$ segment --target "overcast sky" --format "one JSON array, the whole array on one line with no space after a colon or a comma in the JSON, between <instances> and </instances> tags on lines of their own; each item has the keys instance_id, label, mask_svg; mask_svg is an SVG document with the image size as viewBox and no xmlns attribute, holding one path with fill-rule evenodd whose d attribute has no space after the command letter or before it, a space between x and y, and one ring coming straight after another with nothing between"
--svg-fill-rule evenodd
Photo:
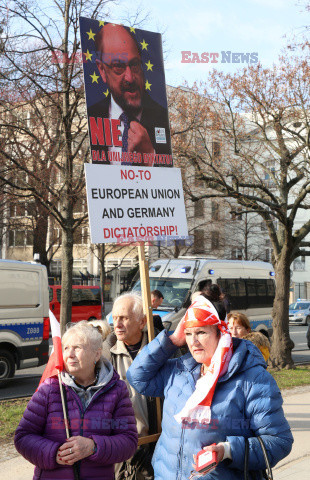
<instances>
[{"instance_id":1,"label":"overcast sky","mask_svg":"<svg viewBox=\"0 0 310 480\"><path fill-rule=\"evenodd\" d=\"M303 26L309 23L309 16L297 0L157 0L153 1L145 0L136 3L131 0L120 0L119 5L111 8L112 20L116 23L121 23L126 11L131 11L133 5L141 5L145 12L149 10L150 16L143 28L158 32L163 32L165 59L166 83L175 86L182 84L185 79L191 84L196 80L203 80L209 69L214 67L231 73L245 64L222 63L221 51L229 51L237 53L257 53L258 60L266 67L277 61L277 57L287 42L285 35L291 38L293 34L300 35L304 31ZM181 63L182 56L181 51L187 51L198 53L200 59L203 52L209 52L219 53L217 64L203 63Z\"/></svg>"}]
</instances>

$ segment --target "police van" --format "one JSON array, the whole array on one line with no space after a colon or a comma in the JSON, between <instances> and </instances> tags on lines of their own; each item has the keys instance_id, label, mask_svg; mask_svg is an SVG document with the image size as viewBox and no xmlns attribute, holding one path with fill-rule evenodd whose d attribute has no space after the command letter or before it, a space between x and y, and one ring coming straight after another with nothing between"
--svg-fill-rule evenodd
<instances>
[{"instance_id":1,"label":"police van","mask_svg":"<svg viewBox=\"0 0 310 480\"><path fill-rule=\"evenodd\" d=\"M208 283L217 283L227 296L230 306L230 310L236 310L247 315L250 321L252 330L259 331L269 337L272 332L272 309L275 293L274 269L270 263L255 261L224 260L201 257L184 257L176 259L159 259L151 265L149 271L151 291L155 289L160 290L164 297L163 303L157 310L152 312L160 315L165 326L170 330L174 330L191 302L191 296L194 292L202 290ZM141 290L140 280L136 280L132 288L133 292Z\"/></svg>"},{"instance_id":2,"label":"police van","mask_svg":"<svg viewBox=\"0 0 310 480\"><path fill-rule=\"evenodd\" d=\"M4 385L8 378L13 377L16 369L20 369L43 365L48 362L49 342L49 302L47 270L45 266L35 263L6 260L0 260L0 387Z\"/></svg>"}]
</instances>

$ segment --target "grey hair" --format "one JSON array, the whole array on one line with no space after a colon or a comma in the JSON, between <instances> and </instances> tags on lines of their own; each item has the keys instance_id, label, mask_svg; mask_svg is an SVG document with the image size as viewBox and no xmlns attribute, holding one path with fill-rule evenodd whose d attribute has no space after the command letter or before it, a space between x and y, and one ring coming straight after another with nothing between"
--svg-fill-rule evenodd
<instances>
[{"instance_id":1,"label":"grey hair","mask_svg":"<svg viewBox=\"0 0 310 480\"><path fill-rule=\"evenodd\" d=\"M137 321L141 320L144 316L143 308L143 304L142 297L138 293L130 292L129 293L125 293L116 298L113 304L112 313L113 316L113 310L116 305L122 300L125 299L129 299L133 302L132 311L135 316Z\"/></svg>"},{"instance_id":2,"label":"grey hair","mask_svg":"<svg viewBox=\"0 0 310 480\"><path fill-rule=\"evenodd\" d=\"M99 331L86 321L80 321L72 326L66 331L62 337L62 344L64 344L67 339L72 335L78 336L84 343L88 343L94 350L102 349L102 336Z\"/></svg>"},{"instance_id":3,"label":"grey hair","mask_svg":"<svg viewBox=\"0 0 310 480\"><path fill-rule=\"evenodd\" d=\"M98 330L102 337L103 342L106 338L111 332L112 331L110 326L106 320L99 320L95 319L97 320L92 320L88 321L88 323Z\"/></svg>"}]
</instances>

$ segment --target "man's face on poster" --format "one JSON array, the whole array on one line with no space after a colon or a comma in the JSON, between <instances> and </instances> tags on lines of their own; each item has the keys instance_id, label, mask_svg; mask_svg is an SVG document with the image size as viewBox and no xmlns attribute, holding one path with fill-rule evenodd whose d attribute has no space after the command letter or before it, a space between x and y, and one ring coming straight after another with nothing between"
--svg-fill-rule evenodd
<instances>
[{"instance_id":1,"label":"man's face on poster","mask_svg":"<svg viewBox=\"0 0 310 480\"><path fill-rule=\"evenodd\" d=\"M105 29L102 37L101 48L102 61L97 62L99 71L103 80L107 85L115 101L123 110L136 116L142 110L142 100L144 89L144 79L140 54L134 40L124 28L116 25L109 24L103 27Z\"/></svg>"}]
</instances>

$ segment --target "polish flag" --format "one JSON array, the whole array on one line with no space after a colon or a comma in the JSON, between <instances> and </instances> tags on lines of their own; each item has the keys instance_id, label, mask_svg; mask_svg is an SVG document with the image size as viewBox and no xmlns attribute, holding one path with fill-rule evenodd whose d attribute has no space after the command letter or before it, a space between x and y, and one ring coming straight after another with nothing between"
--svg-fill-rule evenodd
<instances>
[{"instance_id":1,"label":"polish flag","mask_svg":"<svg viewBox=\"0 0 310 480\"><path fill-rule=\"evenodd\" d=\"M40 381L39 386L48 378L53 376L57 376L59 372L63 370L63 359L61 341L60 325L56 318L54 314L49 309L49 314L52 336L53 344L53 348L50 357L43 373Z\"/></svg>"}]
</instances>

